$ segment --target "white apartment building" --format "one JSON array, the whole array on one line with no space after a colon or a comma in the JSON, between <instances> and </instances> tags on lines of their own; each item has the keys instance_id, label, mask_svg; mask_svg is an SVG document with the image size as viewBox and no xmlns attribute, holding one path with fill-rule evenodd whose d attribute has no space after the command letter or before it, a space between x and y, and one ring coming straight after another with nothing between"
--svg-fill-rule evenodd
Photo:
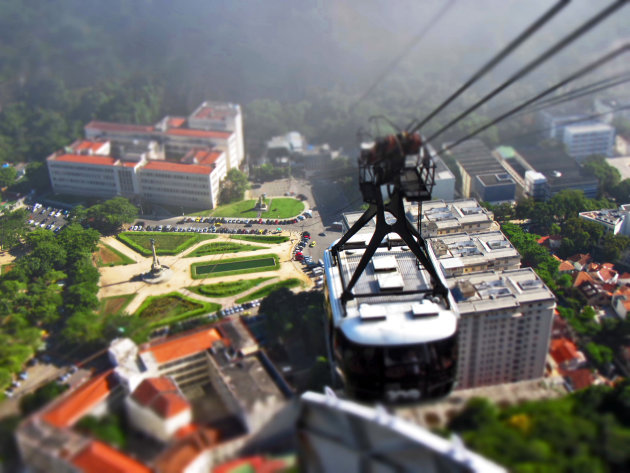
<instances>
[{"instance_id":1,"label":"white apartment building","mask_svg":"<svg viewBox=\"0 0 630 473\"><path fill-rule=\"evenodd\" d=\"M500 231L496 231L469 235L464 233L434 237L427 240L427 247L434 260L439 263L441 272L448 278L475 272L495 271L520 268L521 262L520 254Z\"/></svg>"},{"instance_id":2,"label":"white apartment building","mask_svg":"<svg viewBox=\"0 0 630 473\"><path fill-rule=\"evenodd\" d=\"M581 162L586 158L593 155L612 156L615 142L615 129L607 124L600 123L594 124L578 124L566 126L564 129L563 140L568 154L579 162Z\"/></svg>"},{"instance_id":3,"label":"white apartment building","mask_svg":"<svg viewBox=\"0 0 630 473\"><path fill-rule=\"evenodd\" d=\"M629 236L630 236L630 204L624 204L619 207L619 209L607 209L583 212L579 213L579 217L585 220L604 226L607 232Z\"/></svg>"},{"instance_id":4,"label":"white apartment building","mask_svg":"<svg viewBox=\"0 0 630 473\"><path fill-rule=\"evenodd\" d=\"M205 101L188 117L188 124L190 128L202 130L228 131L234 134L235 151L229 153L230 157L236 156L236 159L230 161L227 166L231 169L240 166L244 158L244 147L242 114L240 104L224 103Z\"/></svg>"},{"instance_id":5,"label":"white apartment building","mask_svg":"<svg viewBox=\"0 0 630 473\"><path fill-rule=\"evenodd\" d=\"M494 220L492 212L480 206L476 199L461 199L452 201L436 200L422 203L421 228L421 233L425 238L430 237L464 232L469 233L478 233L499 230L499 226ZM406 204L407 215L412 223L417 224L417 204Z\"/></svg>"},{"instance_id":6,"label":"white apartment building","mask_svg":"<svg viewBox=\"0 0 630 473\"><path fill-rule=\"evenodd\" d=\"M169 157L180 157L192 149L197 148L218 148L226 152L226 162L228 169L237 168L241 165L244 158L244 142L241 107L237 104L210 102L204 102L188 117L166 116L153 126L123 124L99 121L92 121L84 127L86 139L91 140L112 140L117 144L124 143L133 145L139 142L158 142Z\"/></svg>"},{"instance_id":7,"label":"white apartment building","mask_svg":"<svg viewBox=\"0 0 630 473\"><path fill-rule=\"evenodd\" d=\"M549 347L555 302L554 296L530 267L513 270L472 274L449 279L447 283L452 292L460 313L459 330L459 354L457 384L458 389L514 382L543 377L546 357Z\"/></svg>"},{"instance_id":8,"label":"white apartment building","mask_svg":"<svg viewBox=\"0 0 630 473\"><path fill-rule=\"evenodd\" d=\"M127 161L109 156L93 154L94 150L105 152L109 150L109 144L91 141L81 141L72 146L66 151L57 152L46 159L52 186L54 193L104 197L120 195L127 197L141 197L151 202L199 208L213 208L217 205L221 181L227 173L226 153L218 150L200 149L191 149L180 162L174 162L142 158L138 161Z\"/></svg>"}]
</instances>

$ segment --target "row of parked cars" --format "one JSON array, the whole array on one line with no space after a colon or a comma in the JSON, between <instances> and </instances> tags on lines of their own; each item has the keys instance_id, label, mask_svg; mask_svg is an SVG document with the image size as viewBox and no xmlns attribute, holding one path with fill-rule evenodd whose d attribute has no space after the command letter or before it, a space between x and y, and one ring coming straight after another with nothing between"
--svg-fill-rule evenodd
<instances>
[{"instance_id":1,"label":"row of parked cars","mask_svg":"<svg viewBox=\"0 0 630 473\"><path fill-rule=\"evenodd\" d=\"M145 231L168 232L185 232L208 233L219 233L242 234L257 234L264 235L270 233L268 229L251 229L241 228L239 229L223 227L180 227L168 225L166 226L159 225L154 227L150 226L143 227L141 226L135 225L129 228L129 231Z\"/></svg>"},{"instance_id":2,"label":"row of parked cars","mask_svg":"<svg viewBox=\"0 0 630 473\"><path fill-rule=\"evenodd\" d=\"M248 309L250 309L254 307L258 307L262 301L260 299L248 302L239 305L233 306L229 308L223 309L219 312L220 317L225 317L230 315L239 313L243 312Z\"/></svg>"}]
</instances>

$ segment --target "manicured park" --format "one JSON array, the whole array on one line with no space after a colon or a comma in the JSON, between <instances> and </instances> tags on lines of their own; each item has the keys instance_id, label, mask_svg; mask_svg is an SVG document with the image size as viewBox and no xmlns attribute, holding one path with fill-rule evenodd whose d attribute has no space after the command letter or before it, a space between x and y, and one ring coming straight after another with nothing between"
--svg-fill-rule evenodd
<instances>
[{"instance_id":1,"label":"manicured park","mask_svg":"<svg viewBox=\"0 0 630 473\"><path fill-rule=\"evenodd\" d=\"M216 303L199 301L185 296L177 292L173 292L159 296L151 296L146 299L134 314L142 319L146 319L149 323L150 327L155 327L163 325L167 325L206 313L210 313L218 311L222 306Z\"/></svg>"},{"instance_id":2,"label":"manicured park","mask_svg":"<svg viewBox=\"0 0 630 473\"><path fill-rule=\"evenodd\" d=\"M266 247L244 244L227 241L221 241L219 242L214 242L203 245L186 255L186 257L196 257L219 254L230 253L234 253L266 249Z\"/></svg>"},{"instance_id":3,"label":"manicured park","mask_svg":"<svg viewBox=\"0 0 630 473\"><path fill-rule=\"evenodd\" d=\"M241 274L263 271L277 270L280 266L278 256L273 254L266 255L228 259L222 259L215 262L200 262L191 264L191 277L196 279Z\"/></svg>"},{"instance_id":4,"label":"manicured park","mask_svg":"<svg viewBox=\"0 0 630 473\"><path fill-rule=\"evenodd\" d=\"M151 232L123 232L118 235L118 239L137 252L145 256L151 256L151 239L155 239L156 253L159 255L175 255L189 248L200 241L213 239L217 238L217 235L213 235L194 233L173 233Z\"/></svg>"},{"instance_id":5,"label":"manicured park","mask_svg":"<svg viewBox=\"0 0 630 473\"><path fill-rule=\"evenodd\" d=\"M114 248L104 243L100 243L98 246L93 258L98 268L99 267L107 267L131 264L135 262L135 261Z\"/></svg>"}]
</instances>

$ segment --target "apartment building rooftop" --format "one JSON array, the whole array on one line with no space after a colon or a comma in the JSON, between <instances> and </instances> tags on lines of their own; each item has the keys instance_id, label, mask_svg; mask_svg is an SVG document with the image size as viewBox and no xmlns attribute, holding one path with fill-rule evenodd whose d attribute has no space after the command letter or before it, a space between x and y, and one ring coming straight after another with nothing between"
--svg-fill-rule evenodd
<instances>
[{"instance_id":1,"label":"apartment building rooftop","mask_svg":"<svg viewBox=\"0 0 630 473\"><path fill-rule=\"evenodd\" d=\"M439 236L428 239L428 246L438 261L446 277L454 276L459 273L499 268L504 269L520 267L520 254L500 231L495 231L471 235L465 233Z\"/></svg>"},{"instance_id":2,"label":"apartment building rooftop","mask_svg":"<svg viewBox=\"0 0 630 473\"><path fill-rule=\"evenodd\" d=\"M464 275L447 280L448 285L452 293L461 314L474 313L484 311L501 309L518 308L521 304L541 300L554 300L555 296L545 285L531 268L522 268L518 269ZM515 312L513 316L518 317L520 312Z\"/></svg>"},{"instance_id":3,"label":"apartment building rooftop","mask_svg":"<svg viewBox=\"0 0 630 473\"><path fill-rule=\"evenodd\" d=\"M494 221L492 212L480 206L476 199L462 199L452 201L436 200L422 203L421 221L423 236L434 236L445 233L476 232L499 230L498 224ZM417 206L409 204L406 207L408 217L415 223L417 219Z\"/></svg>"}]
</instances>

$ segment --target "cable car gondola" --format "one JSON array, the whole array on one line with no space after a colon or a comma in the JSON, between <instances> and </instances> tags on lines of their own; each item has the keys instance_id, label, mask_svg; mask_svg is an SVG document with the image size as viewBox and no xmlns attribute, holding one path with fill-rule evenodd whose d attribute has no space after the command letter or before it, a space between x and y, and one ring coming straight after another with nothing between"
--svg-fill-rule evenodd
<instances>
[{"instance_id":1,"label":"cable car gondola","mask_svg":"<svg viewBox=\"0 0 630 473\"><path fill-rule=\"evenodd\" d=\"M360 189L368 208L347 233L325 252L326 292L329 311L328 325L330 349L336 370L342 378L348 396L361 400L391 403L418 402L442 397L450 392L455 381L457 354L457 314L455 305L441 275L430 258L423 238L405 216L404 200L420 203L431 198L435 169L428 147L423 144L419 133L389 135L362 149L359 159ZM374 217L376 221L376 227L366 226Z\"/></svg>"}]
</instances>

